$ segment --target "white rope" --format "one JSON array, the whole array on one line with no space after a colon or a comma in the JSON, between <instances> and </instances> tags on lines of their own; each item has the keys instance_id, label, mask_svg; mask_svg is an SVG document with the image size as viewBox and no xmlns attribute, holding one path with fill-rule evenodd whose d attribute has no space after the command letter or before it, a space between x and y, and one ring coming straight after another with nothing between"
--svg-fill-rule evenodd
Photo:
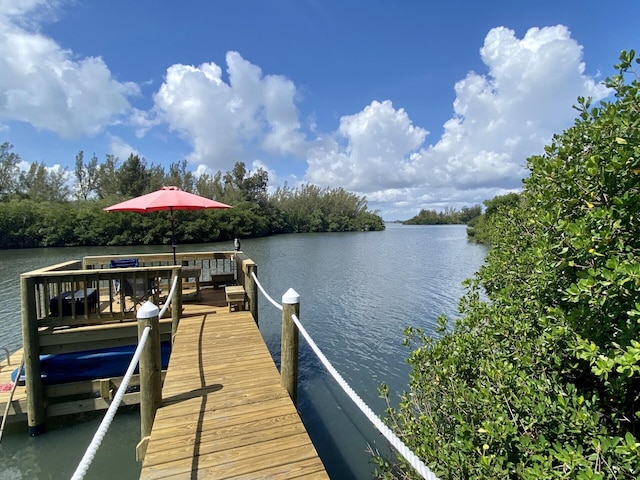
<instances>
[{"instance_id":1,"label":"white rope","mask_svg":"<svg viewBox=\"0 0 640 480\"><path fill-rule=\"evenodd\" d=\"M174 279L170 292L163 306L158 315L159 319L161 319L171 303L174 294L177 287L178 280L178 276L175 276Z\"/></svg>"},{"instance_id":2,"label":"white rope","mask_svg":"<svg viewBox=\"0 0 640 480\"><path fill-rule=\"evenodd\" d=\"M268 301L273 304L276 308L282 311L283 307L270 297L259 282L256 275L255 276L255 272L251 272L252 277L254 280L259 289Z\"/></svg>"},{"instance_id":3,"label":"white rope","mask_svg":"<svg viewBox=\"0 0 640 480\"><path fill-rule=\"evenodd\" d=\"M343 390L367 418L386 439L409 463L425 480L438 480L435 474L394 434L348 384L339 373L332 365L313 340L304 328L295 314L292 314L292 319L305 339L319 359ZM251 275L262 294L278 309L282 311L283 307L270 297L259 282L254 272Z\"/></svg>"},{"instance_id":4,"label":"white rope","mask_svg":"<svg viewBox=\"0 0 640 480\"><path fill-rule=\"evenodd\" d=\"M334 378L343 390L351 399L367 418L391 444L410 464L425 480L438 480L434 473L391 431L373 411L357 394L348 384L332 365L313 340L304 328L295 314L292 314L292 319L305 339L311 347L325 367Z\"/></svg>"},{"instance_id":5,"label":"white rope","mask_svg":"<svg viewBox=\"0 0 640 480\"><path fill-rule=\"evenodd\" d=\"M72 480L79 480L83 479L106 433L122 400L131 378L139 361L140 355L149 335L151 327L147 325L143 331L137 348L120 386L115 396L93 438L71 479Z\"/></svg>"}]
</instances>

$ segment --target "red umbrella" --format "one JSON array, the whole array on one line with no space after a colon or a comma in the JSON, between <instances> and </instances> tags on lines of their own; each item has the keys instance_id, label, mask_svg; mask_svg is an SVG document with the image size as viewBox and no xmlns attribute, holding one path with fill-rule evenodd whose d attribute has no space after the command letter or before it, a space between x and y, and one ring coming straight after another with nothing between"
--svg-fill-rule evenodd
<instances>
[{"instance_id":1,"label":"red umbrella","mask_svg":"<svg viewBox=\"0 0 640 480\"><path fill-rule=\"evenodd\" d=\"M107 212L123 211L143 213L157 211L170 211L174 265L176 262L176 248L174 228L173 210L226 209L232 206L203 197L182 190L175 186L163 186L157 191L147 194L104 208Z\"/></svg>"}]
</instances>

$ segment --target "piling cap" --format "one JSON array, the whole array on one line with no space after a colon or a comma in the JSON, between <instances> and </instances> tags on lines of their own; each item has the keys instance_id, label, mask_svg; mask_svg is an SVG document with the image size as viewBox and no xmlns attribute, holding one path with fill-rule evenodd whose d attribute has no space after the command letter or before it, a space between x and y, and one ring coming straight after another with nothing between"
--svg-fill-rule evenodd
<instances>
[{"instance_id":1,"label":"piling cap","mask_svg":"<svg viewBox=\"0 0 640 480\"><path fill-rule=\"evenodd\" d=\"M146 301L137 312L136 316L138 320L139 319L146 319L156 317L159 315L159 308L153 303L149 301Z\"/></svg>"},{"instance_id":2,"label":"piling cap","mask_svg":"<svg viewBox=\"0 0 640 480\"><path fill-rule=\"evenodd\" d=\"M295 304L300 303L300 296L294 289L290 288L283 296L282 299L282 303L285 304Z\"/></svg>"}]
</instances>

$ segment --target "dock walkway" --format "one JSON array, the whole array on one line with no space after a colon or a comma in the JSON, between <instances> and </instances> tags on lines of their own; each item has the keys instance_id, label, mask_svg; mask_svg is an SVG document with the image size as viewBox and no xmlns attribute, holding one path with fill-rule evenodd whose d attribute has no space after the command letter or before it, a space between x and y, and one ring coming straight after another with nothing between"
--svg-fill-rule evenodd
<instances>
[{"instance_id":1,"label":"dock walkway","mask_svg":"<svg viewBox=\"0 0 640 480\"><path fill-rule=\"evenodd\" d=\"M279 374L251 314L245 311L229 313L221 290L203 290L203 300L197 304L187 304L177 332L169 365L163 387L163 406L157 411L141 472L141 479L215 478L328 479L326 471L286 390L280 385Z\"/></svg>"}]
</instances>

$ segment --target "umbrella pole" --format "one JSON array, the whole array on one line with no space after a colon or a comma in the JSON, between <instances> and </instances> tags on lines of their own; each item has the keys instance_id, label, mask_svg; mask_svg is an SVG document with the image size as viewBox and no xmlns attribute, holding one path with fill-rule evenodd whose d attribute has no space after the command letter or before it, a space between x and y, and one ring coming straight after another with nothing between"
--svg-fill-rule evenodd
<instances>
[{"instance_id":1,"label":"umbrella pole","mask_svg":"<svg viewBox=\"0 0 640 480\"><path fill-rule=\"evenodd\" d=\"M175 237L174 224L173 207L170 207L171 230L172 234L172 241L173 255L174 265L178 264L177 263L176 258L176 248Z\"/></svg>"}]
</instances>

